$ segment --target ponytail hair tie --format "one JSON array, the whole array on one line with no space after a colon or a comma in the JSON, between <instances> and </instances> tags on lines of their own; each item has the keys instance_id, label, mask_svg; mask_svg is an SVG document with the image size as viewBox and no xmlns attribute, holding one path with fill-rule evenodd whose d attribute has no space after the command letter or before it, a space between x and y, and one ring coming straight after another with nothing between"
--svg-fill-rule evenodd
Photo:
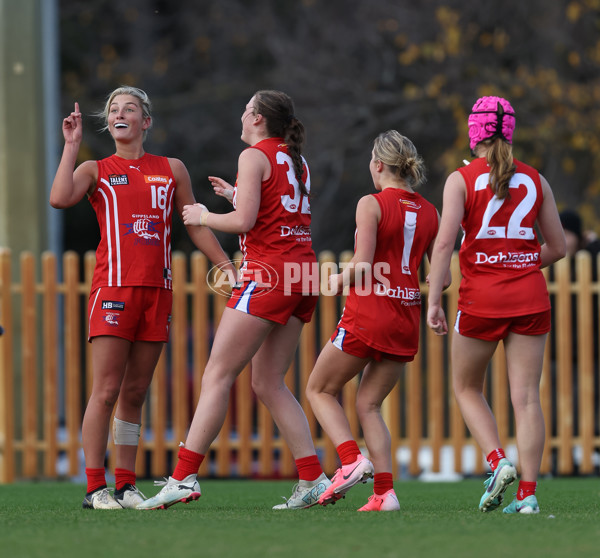
<instances>
[{"instance_id":1,"label":"ponytail hair tie","mask_svg":"<svg viewBox=\"0 0 600 558\"><path fill-rule=\"evenodd\" d=\"M285 120L287 125L291 124L292 120L296 118L294 114L291 114L287 116Z\"/></svg>"}]
</instances>

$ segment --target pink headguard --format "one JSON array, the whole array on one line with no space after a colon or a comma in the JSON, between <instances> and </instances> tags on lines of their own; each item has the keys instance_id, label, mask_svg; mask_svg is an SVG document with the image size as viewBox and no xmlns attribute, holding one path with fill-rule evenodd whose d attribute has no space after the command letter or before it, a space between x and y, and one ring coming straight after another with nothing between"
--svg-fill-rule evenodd
<instances>
[{"instance_id":1,"label":"pink headguard","mask_svg":"<svg viewBox=\"0 0 600 558\"><path fill-rule=\"evenodd\" d=\"M479 98L474 105L468 120L470 144L471 151L480 142L486 139L494 138L498 137L512 144L512 138L515 125L515 117L513 108L508 101L500 97L492 96L488 96Z\"/></svg>"}]
</instances>

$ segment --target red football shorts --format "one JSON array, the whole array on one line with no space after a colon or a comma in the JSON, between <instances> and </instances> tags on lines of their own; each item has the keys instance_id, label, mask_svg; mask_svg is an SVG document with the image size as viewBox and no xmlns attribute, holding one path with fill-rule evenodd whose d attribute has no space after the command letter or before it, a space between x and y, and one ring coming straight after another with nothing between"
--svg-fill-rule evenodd
<instances>
[{"instance_id":1,"label":"red football shorts","mask_svg":"<svg viewBox=\"0 0 600 558\"><path fill-rule=\"evenodd\" d=\"M228 307L283 325L287 324L290 317L294 316L306 323L310 322L319 297L315 295L303 295L299 293L284 294L284 292L267 287L259 287L255 281L244 282L238 287L234 287L230 298L227 304Z\"/></svg>"},{"instance_id":2,"label":"red football shorts","mask_svg":"<svg viewBox=\"0 0 600 558\"><path fill-rule=\"evenodd\" d=\"M132 341L164 342L168 341L172 304L172 291L158 287L134 286L136 287L100 287L90 294L88 306L89 326L88 341L95 337L105 335L119 337Z\"/></svg>"},{"instance_id":3,"label":"red football shorts","mask_svg":"<svg viewBox=\"0 0 600 558\"><path fill-rule=\"evenodd\" d=\"M509 333L513 333L532 336L545 334L549 332L551 327L551 314L550 310L534 314L514 317L492 318L486 318L469 315L459 310L457 316L454 328L457 332L464 336L489 341L498 341L507 337Z\"/></svg>"},{"instance_id":4,"label":"red football shorts","mask_svg":"<svg viewBox=\"0 0 600 558\"><path fill-rule=\"evenodd\" d=\"M409 362L414 360L414 356L405 356L386 353L369 346L359 339L351 332L343 328L338 325L330 340L334 346L346 353L359 358L370 359L380 362L385 359L397 362Z\"/></svg>"}]
</instances>

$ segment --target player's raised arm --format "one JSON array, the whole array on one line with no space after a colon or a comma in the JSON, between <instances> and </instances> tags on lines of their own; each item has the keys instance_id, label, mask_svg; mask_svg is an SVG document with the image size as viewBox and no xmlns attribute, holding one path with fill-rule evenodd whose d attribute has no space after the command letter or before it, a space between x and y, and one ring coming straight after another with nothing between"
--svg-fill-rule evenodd
<instances>
[{"instance_id":1,"label":"player's raised arm","mask_svg":"<svg viewBox=\"0 0 600 558\"><path fill-rule=\"evenodd\" d=\"M63 121L62 129L65 142L61 159L52 186L49 199L50 205L56 208L65 208L73 206L81 200L93 184L96 166L94 161L87 161L75 170L75 166L82 138L82 116L77 102L75 102L74 109Z\"/></svg>"}]
</instances>

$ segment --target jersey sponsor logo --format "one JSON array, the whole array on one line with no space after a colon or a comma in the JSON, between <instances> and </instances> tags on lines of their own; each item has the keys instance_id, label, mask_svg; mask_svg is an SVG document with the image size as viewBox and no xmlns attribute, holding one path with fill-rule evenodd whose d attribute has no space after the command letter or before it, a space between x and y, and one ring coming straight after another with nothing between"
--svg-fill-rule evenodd
<instances>
[{"instance_id":1,"label":"jersey sponsor logo","mask_svg":"<svg viewBox=\"0 0 600 558\"><path fill-rule=\"evenodd\" d=\"M157 228L157 226L161 224L161 220L152 221L148 216L140 216L132 223L122 223L127 229L123 236L126 236L134 233L145 244L157 245L160 241L160 234ZM142 242L135 242L137 244Z\"/></svg>"},{"instance_id":2,"label":"jersey sponsor logo","mask_svg":"<svg viewBox=\"0 0 600 558\"><path fill-rule=\"evenodd\" d=\"M125 306L125 303L121 301L114 301L104 300L103 299L101 308L104 310L116 310L123 311Z\"/></svg>"},{"instance_id":3,"label":"jersey sponsor logo","mask_svg":"<svg viewBox=\"0 0 600 558\"><path fill-rule=\"evenodd\" d=\"M168 184L170 179L166 176L158 175L144 175L144 179L146 183L155 183Z\"/></svg>"},{"instance_id":4,"label":"jersey sponsor logo","mask_svg":"<svg viewBox=\"0 0 600 558\"><path fill-rule=\"evenodd\" d=\"M110 312L107 312L103 318L104 322L105 322L109 325L114 326L118 326L119 324L118 317L119 319L119 314Z\"/></svg>"},{"instance_id":5,"label":"jersey sponsor logo","mask_svg":"<svg viewBox=\"0 0 600 558\"><path fill-rule=\"evenodd\" d=\"M112 175L109 175L109 183L111 186L122 185L128 185L129 183L127 174L118 175L114 174L110 174Z\"/></svg>"},{"instance_id":6,"label":"jersey sponsor logo","mask_svg":"<svg viewBox=\"0 0 600 558\"><path fill-rule=\"evenodd\" d=\"M503 252L501 251L494 254L488 254L484 252L476 252L475 264L497 264L514 267L528 267L528 264L531 265L537 264L539 260L539 253L535 252L531 253L523 252Z\"/></svg>"},{"instance_id":7,"label":"jersey sponsor logo","mask_svg":"<svg viewBox=\"0 0 600 558\"><path fill-rule=\"evenodd\" d=\"M309 226L298 225L293 227L285 226L281 226L281 232L280 237L297 236L306 236L311 237L311 231Z\"/></svg>"},{"instance_id":8,"label":"jersey sponsor logo","mask_svg":"<svg viewBox=\"0 0 600 558\"><path fill-rule=\"evenodd\" d=\"M129 168L136 170L139 172L141 172L140 167L141 166L137 166L129 165Z\"/></svg>"},{"instance_id":9,"label":"jersey sponsor logo","mask_svg":"<svg viewBox=\"0 0 600 558\"><path fill-rule=\"evenodd\" d=\"M387 296L388 298L399 299L402 305L409 306L421 305L421 294L419 289L415 288L397 286L392 288L386 288L385 285L379 283L375 285L374 293L379 296Z\"/></svg>"},{"instance_id":10,"label":"jersey sponsor logo","mask_svg":"<svg viewBox=\"0 0 600 558\"><path fill-rule=\"evenodd\" d=\"M399 199L399 203L413 209L420 209L421 205L411 200L405 200L401 199L400 201Z\"/></svg>"}]
</instances>

